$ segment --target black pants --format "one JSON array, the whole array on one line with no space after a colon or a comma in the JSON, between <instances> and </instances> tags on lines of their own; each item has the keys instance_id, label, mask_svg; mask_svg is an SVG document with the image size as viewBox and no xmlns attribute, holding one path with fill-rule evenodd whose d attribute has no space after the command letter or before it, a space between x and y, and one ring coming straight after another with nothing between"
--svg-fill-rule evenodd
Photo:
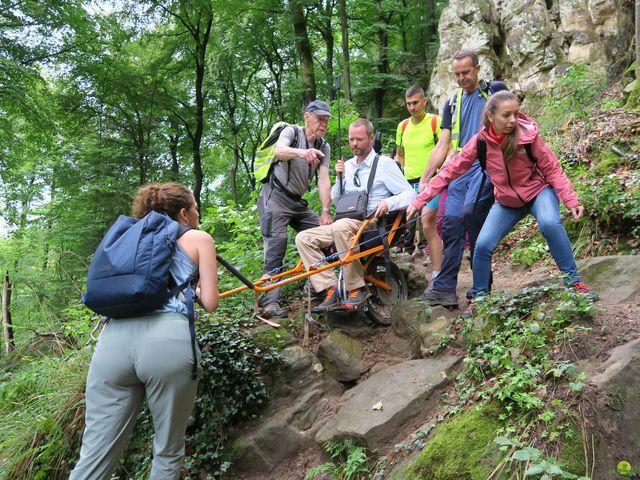
<instances>
[{"instance_id":1,"label":"black pants","mask_svg":"<svg viewBox=\"0 0 640 480\"><path fill-rule=\"evenodd\" d=\"M286 194L276 187L266 183L263 187L257 202L261 231L263 237L264 259L264 273L272 273L283 266L283 260L286 254L287 240L287 227L291 226L296 232L319 226L319 216L307 207L305 203L291 199ZM279 289L274 289L264 293L259 302L261 307L274 303L279 302Z\"/></svg>"}]
</instances>

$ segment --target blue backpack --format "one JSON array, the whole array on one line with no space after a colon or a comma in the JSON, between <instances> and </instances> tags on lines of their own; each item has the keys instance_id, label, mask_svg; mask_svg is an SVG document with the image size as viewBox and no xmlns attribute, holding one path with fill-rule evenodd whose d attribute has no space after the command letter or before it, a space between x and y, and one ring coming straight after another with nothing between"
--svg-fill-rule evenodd
<instances>
[{"instance_id":1,"label":"blue backpack","mask_svg":"<svg viewBox=\"0 0 640 480\"><path fill-rule=\"evenodd\" d=\"M189 229L181 229L180 224L165 215L152 211L141 219L137 219L121 215L109 229L97 248L89 268L86 288L81 301L94 312L112 319L134 317L150 313L160 308L172 297L185 290L194 359L192 376L197 372L197 362L195 354L194 299L193 283L197 281L198 272L193 273L184 283L171 288L170 266L177 239Z\"/></svg>"}]
</instances>

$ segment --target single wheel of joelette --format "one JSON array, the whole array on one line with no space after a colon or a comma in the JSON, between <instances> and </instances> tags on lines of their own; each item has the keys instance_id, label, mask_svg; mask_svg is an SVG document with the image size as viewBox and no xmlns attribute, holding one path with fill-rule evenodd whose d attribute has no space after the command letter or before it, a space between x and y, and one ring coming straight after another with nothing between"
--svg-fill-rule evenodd
<instances>
[{"instance_id":1,"label":"single wheel of joelette","mask_svg":"<svg viewBox=\"0 0 640 480\"><path fill-rule=\"evenodd\" d=\"M364 313L375 323L382 326L389 326L391 323L391 310L397 303L408 298L408 289L407 282L402 272L395 263L390 262L390 272L388 281L386 277L387 266L383 258L379 257L372 261L367 269L367 275L371 276L383 282L387 282L391 288L391 292L371 283L367 284L371 294L363 306Z\"/></svg>"}]
</instances>

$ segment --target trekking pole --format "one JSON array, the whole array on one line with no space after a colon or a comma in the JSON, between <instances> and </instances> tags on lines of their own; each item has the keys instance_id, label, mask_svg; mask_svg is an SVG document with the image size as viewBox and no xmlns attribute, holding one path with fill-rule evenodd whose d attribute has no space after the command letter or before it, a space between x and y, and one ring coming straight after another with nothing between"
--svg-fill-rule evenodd
<instances>
[{"instance_id":1,"label":"trekking pole","mask_svg":"<svg viewBox=\"0 0 640 480\"><path fill-rule=\"evenodd\" d=\"M337 134L338 148L338 154L339 160L342 159L342 154L341 131L341 118L340 95L340 90L341 84L340 79L340 75L337 75L335 79L335 84L337 100L338 112L337 118L338 122L338 130ZM338 174L339 190L340 196L343 196L344 190L342 179L342 174Z\"/></svg>"}]
</instances>

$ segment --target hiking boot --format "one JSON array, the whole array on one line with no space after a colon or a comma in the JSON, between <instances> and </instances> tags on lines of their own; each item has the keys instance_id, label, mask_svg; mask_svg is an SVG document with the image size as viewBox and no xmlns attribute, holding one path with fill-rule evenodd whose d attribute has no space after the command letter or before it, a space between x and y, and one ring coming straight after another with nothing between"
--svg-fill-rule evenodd
<instances>
[{"instance_id":1,"label":"hiking boot","mask_svg":"<svg viewBox=\"0 0 640 480\"><path fill-rule=\"evenodd\" d=\"M592 291L590 287L581 281L578 281L571 284L569 288L573 288L576 292L584 294L591 300L594 301L598 300L598 295Z\"/></svg>"},{"instance_id":2,"label":"hiking boot","mask_svg":"<svg viewBox=\"0 0 640 480\"><path fill-rule=\"evenodd\" d=\"M484 303L487 299L483 296L479 296L470 301L466 309L462 312L461 317L465 319L471 318L474 314L474 312L480 304Z\"/></svg>"},{"instance_id":3,"label":"hiking boot","mask_svg":"<svg viewBox=\"0 0 640 480\"><path fill-rule=\"evenodd\" d=\"M332 286L325 290L324 301L317 306L312 309L312 312L317 313L324 312L334 308L340 305L340 298L338 290L336 286Z\"/></svg>"},{"instance_id":4,"label":"hiking boot","mask_svg":"<svg viewBox=\"0 0 640 480\"><path fill-rule=\"evenodd\" d=\"M366 300L369 295L369 291L368 291L367 287L362 287L349 291L347 298L344 304L345 307L351 309L361 304Z\"/></svg>"},{"instance_id":5,"label":"hiking boot","mask_svg":"<svg viewBox=\"0 0 640 480\"><path fill-rule=\"evenodd\" d=\"M474 300L471 300L468 305L466 309L462 312L461 316L463 319L467 319L472 317L474 312L474 310L477 304Z\"/></svg>"},{"instance_id":6,"label":"hiking boot","mask_svg":"<svg viewBox=\"0 0 640 480\"><path fill-rule=\"evenodd\" d=\"M288 312L280 307L279 303L272 303L267 305L262 309L262 313L266 316L270 318L288 318Z\"/></svg>"},{"instance_id":7,"label":"hiking boot","mask_svg":"<svg viewBox=\"0 0 640 480\"><path fill-rule=\"evenodd\" d=\"M448 292L435 290L434 291L432 287L428 287L423 294L423 299L427 301L429 305L433 306L440 305L446 307L457 307L458 305L457 297L455 292Z\"/></svg>"}]
</instances>

